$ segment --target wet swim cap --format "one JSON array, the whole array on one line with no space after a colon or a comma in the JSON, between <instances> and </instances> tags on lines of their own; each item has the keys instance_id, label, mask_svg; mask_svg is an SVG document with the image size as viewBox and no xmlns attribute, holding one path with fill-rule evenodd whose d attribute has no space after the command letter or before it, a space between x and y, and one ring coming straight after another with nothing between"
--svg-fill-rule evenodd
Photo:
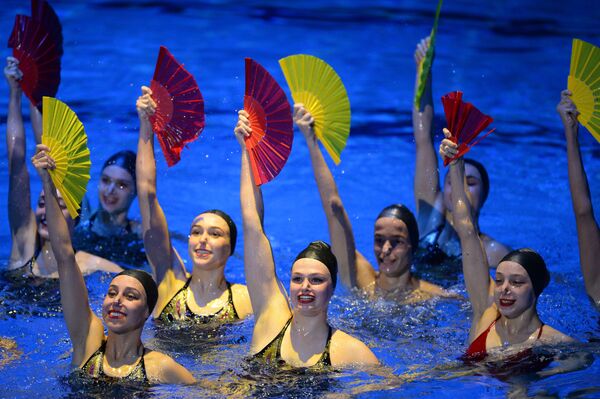
<instances>
[{"instance_id":1,"label":"wet swim cap","mask_svg":"<svg viewBox=\"0 0 600 399\"><path fill-rule=\"evenodd\" d=\"M212 210L208 210L201 213L211 213L217 215L226 221L229 227L230 231L230 256L234 253L237 237L237 228L235 223L230 216L221 210L214 209Z\"/></svg>"},{"instance_id":2,"label":"wet swim cap","mask_svg":"<svg viewBox=\"0 0 600 399\"><path fill-rule=\"evenodd\" d=\"M129 150L124 150L116 153L111 156L107 159L103 165L102 170L109 166L113 165L118 166L126 170L131 176L133 180L134 184L134 189L137 187L135 186L136 180L136 154Z\"/></svg>"},{"instance_id":3,"label":"wet swim cap","mask_svg":"<svg viewBox=\"0 0 600 399\"><path fill-rule=\"evenodd\" d=\"M298 254L294 261L295 262L300 259L307 258L318 260L326 266L330 273L334 291L337 283L337 273L338 267L336 258L331 249L330 245L322 241L313 241L304 249Z\"/></svg>"},{"instance_id":4,"label":"wet swim cap","mask_svg":"<svg viewBox=\"0 0 600 399\"><path fill-rule=\"evenodd\" d=\"M158 297L158 291L157 286L153 278L146 272L141 270L135 269L126 269L121 272L115 276L115 278L122 275L130 276L134 278L140 282L144 288L146 294L147 300L147 305L149 310L149 314L151 314L156 304Z\"/></svg>"},{"instance_id":5,"label":"wet swim cap","mask_svg":"<svg viewBox=\"0 0 600 399\"><path fill-rule=\"evenodd\" d=\"M393 204L383 209L377 217L379 219L384 217L388 217L395 218L404 222L408 230L410 240L413 254L417 250L419 241L419 235L418 226L414 215L406 206L398 204Z\"/></svg>"},{"instance_id":6,"label":"wet swim cap","mask_svg":"<svg viewBox=\"0 0 600 399\"><path fill-rule=\"evenodd\" d=\"M484 166L479 162L475 160L468 158L464 158L464 163L471 165L477 169L480 174L482 186L481 203L480 207L484 204L488 196L490 187L489 186L489 177L487 172Z\"/></svg>"},{"instance_id":7,"label":"wet swim cap","mask_svg":"<svg viewBox=\"0 0 600 399\"><path fill-rule=\"evenodd\" d=\"M527 248L523 248L515 250L508 253L500 262L509 261L515 262L522 266L527 272L531 280L536 298L541 294L550 281L550 275L546 265L542 257L538 253L531 249Z\"/></svg>"}]
</instances>

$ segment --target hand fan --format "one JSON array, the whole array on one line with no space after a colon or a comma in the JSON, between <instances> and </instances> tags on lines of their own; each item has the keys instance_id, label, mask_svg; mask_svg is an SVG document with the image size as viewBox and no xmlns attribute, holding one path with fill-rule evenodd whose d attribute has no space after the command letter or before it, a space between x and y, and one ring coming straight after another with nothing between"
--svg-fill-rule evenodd
<instances>
[{"instance_id":1,"label":"hand fan","mask_svg":"<svg viewBox=\"0 0 600 399\"><path fill-rule=\"evenodd\" d=\"M293 124L290 105L284 92L267 70L254 60L245 58L245 72L246 84L244 100L244 110L249 113L252 131L251 135L245 139L255 183L261 185L274 179L283 168L290 154L293 140Z\"/></svg>"},{"instance_id":2,"label":"hand fan","mask_svg":"<svg viewBox=\"0 0 600 399\"><path fill-rule=\"evenodd\" d=\"M491 130L474 142L478 134L486 128L494 119L489 116L484 114L470 103L462 101L462 91L456 91L447 94L442 97L442 101L444 108L446 118L447 126L452 135L451 139L458 145L458 152L456 156L450 159L445 157L444 164L446 166L452 161L462 156L481 140L496 129Z\"/></svg>"},{"instance_id":3,"label":"hand fan","mask_svg":"<svg viewBox=\"0 0 600 399\"><path fill-rule=\"evenodd\" d=\"M576 106L580 114L578 117L579 122L586 127L595 138L600 142L600 48L579 39L573 39L570 72L568 79L568 88L572 93L572 99Z\"/></svg>"},{"instance_id":4,"label":"hand fan","mask_svg":"<svg viewBox=\"0 0 600 399\"><path fill-rule=\"evenodd\" d=\"M75 113L64 103L54 98L44 96L43 101L43 128L42 143L50 148L50 156L56 161L56 168L48 171L52 180L66 203L68 211L72 218L76 218L90 178L89 172L91 167L90 152L87 146L87 137L82 124Z\"/></svg>"},{"instance_id":5,"label":"hand fan","mask_svg":"<svg viewBox=\"0 0 600 399\"><path fill-rule=\"evenodd\" d=\"M174 166L180 159L180 153L185 145L197 139L205 126L204 101L201 92L194 78L173 56L165 47L161 46L153 78L150 87L153 93L152 97L157 105L156 112L150 118L154 131L157 135L168 166Z\"/></svg>"},{"instance_id":6,"label":"hand fan","mask_svg":"<svg viewBox=\"0 0 600 399\"><path fill-rule=\"evenodd\" d=\"M330 65L318 58L310 55L299 54L282 58L279 62L291 91L295 103L303 103L306 108L312 115L315 121L314 128L316 136L321 140L325 148L336 164L340 164L340 155L346 144L350 128L350 105L346 90L340 78Z\"/></svg>"},{"instance_id":7,"label":"hand fan","mask_svg":"<svg viewBox=\"0 0 600 399\"><path fill-rule=\"evenodd\" d=\"M440 13L443 0L439 0L432 30L429 37L430 43L425 56L418 66L418 85L415 93L414 104L415 107L420 108L420 102L426 86L428 76L432 68L434 53L434 47Z\"/></svg>"},{"instance_id":8,"label":"hand fan","mask_svg":"<svg viewBox=\"0 0 600 399\"><path fill-rule=\"evenodd\" d=\"M49 3L45 0L32 0L31 4L32 12L32 18L40 23L48 32L52 38L61 56L63 53L63 44L62 27L59 18Z\"/></svg>"},{"instance_id":9,"label":"hand fan","mask_svg":"<svg viewBox=\"0 0 600 399\"><path fill-rule=\"evenodd\" d=\"M8 46L13 48L13 56L19 60L19 68L23 74L21 85L24 92L33 104L38 107L42 104L42 96L55 96L60 82L61 52L53 38L39 21L23 15L17 15L12 33L9 39Z\"/></svg>"}]
</instances>

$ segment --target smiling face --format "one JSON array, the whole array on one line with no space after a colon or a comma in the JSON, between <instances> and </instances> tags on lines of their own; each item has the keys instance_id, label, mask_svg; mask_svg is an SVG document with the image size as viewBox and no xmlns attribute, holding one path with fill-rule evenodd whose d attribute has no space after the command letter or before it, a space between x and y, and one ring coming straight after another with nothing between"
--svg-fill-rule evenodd
<instances>
[{"instance_id":1,"label":"smiling face","mask_svg":"<svg viewBox=\"0 0 600 399\"><path fill-rule=\"evenodd\" d=\"M375 224L374 247L375 254L378 264L380 273L393 277L397 277L408 271L412 263L412 246L408 230L406 224L401 220L391 217L383 217L378 219Z\"/></svg>"},{"instance_id":2,"label":"smiling face","mask_svg":"<svg viewBox=\"0 0 600 399\"><path fill-rule=\"evenodd\" d=\"M482 201L483 187L481 174L476 167L468 163L465 163L466 188L469 194L468 198L471 202L471 205L475 213L478 215L483 204ZM443 190L444 204L447 210L452 211L452 200L451 196L452 190L449 173L447 173L444 180L444 188Z\"/></svg>"},{"instance_id":3,"label":"smiling face","mask_svg":"<svg viewBox=\"0 0 600 399\"><path fill-rule=\"evenodd\" d=\"M142 285L136 278L125 275L121 275L116 277L112 280L102 306L102 313L103 319L108 329L112 332L118 334L126 333L142 327L149 315L146 293Z\"/></svg>"},{"instance_id":4,"label":"smiling face","mask_svg":"<svg viewBox=\"0 0 600 399\"><path fill-rule=\"evenodd\" d=\"M195 218L191 227L188 243L188 253L195 266L209 269L223 267L230 255L231 251L229 226L225 220L216 214L210 213L203 213Z\"/></svg>"},{"instance_id":5,"label":"smiling face","mask_svg":"<svg viewBox=\"0 0 600 399\"><path fill-rule=\"evenodd\" d=\"M307 316L313 316L323 312L327 312L328 305L334 290L333 284L329 270L323 263L315 259L309 258L302 258L294 262L291 273L290 288L290 295L293 310Z\"/></svg>"},{"instance_id":6,"label":"smiling face","mask_svg":"<svg viewBox=\"0 0 600 399\"><path fill-rule=\"evenodd\" d=\"M49 238L47 225L46 218L46 201L43 189L39 196L35 212L36 221L37 225L37 232L42 239L46 240ZM63 198L57 190L58 203L60 208L67 223L70 234L74 227L74 222L69 213Z\"/></svg>"},{"instance_id":7,"label":"smiling face","mask_svg":"<svg viewBox=\"0 0 600 399\"><path fill-rule=\"evenodd\" d=\"M136 189L134 179L127 170L117 165L110 165L103 169L98 186L99 198L101 206L108 213L113 214L127 212L136 194Z\"/></svg>"},{"instance_id":8,"label":"smiling face","mask_svg":"<svg viewBox=\"0 0 600 399\"><path fill-rule=\"evenodd\" d=\"M532 283L526 270L520 264L510 261L503 261L498 266L496 270L494 296L494 301L500 313L504 316L510 319L520 316L523 312L535 305L536 299Z\"/></svg>"}]
</instances>

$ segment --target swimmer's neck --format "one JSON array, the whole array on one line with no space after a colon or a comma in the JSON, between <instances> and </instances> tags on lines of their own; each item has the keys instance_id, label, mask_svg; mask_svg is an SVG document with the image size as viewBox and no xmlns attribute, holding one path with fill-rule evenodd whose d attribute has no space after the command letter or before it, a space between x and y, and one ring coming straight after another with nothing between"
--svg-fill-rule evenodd
<instances>
[{"instance_id":1,"label":"swimmer's neck","mask_svg":"<svg viewBox=\"0 0 600 399\"><path fill-rule=\"evenodd\" d=\"M195 297L198 303L207 302L221 296L227 286L225 277L223 272L224 266L223 267L208 270L197 267L194 268L191 277L190 285L189 286Z\"/></svg>"},{"instance_id":2,"label":"swimmer's neck","mask_svg":"<svg viewBox=\"0 0 600 399\"><path fill-rule=\"evenodd\" d=\"M539 329L542 323L539 317L535 306L532 306L527 309L519 316L511 319L501 316L495 325L496 332L503 342L506 342L510 344L517 344L526 341L535 331Z\"/></svg>"},{"instance_id":3,"label":"swimmer's neck","mask_svg":"<svg viewBox=\"0 0 600 399\"><path fill-rule=\"evenodd\" d=\"M290 330L290 335L293 344L303 342L318 340L318 342L322 342L327 336L329 332L329 326L327 322L327 309L324 310L313 315L304 315L299 312L294 312Z\"/></svg>"},{"instance_id":4,"label":"swimmer's neck","mask_svg":"<svg viewBox=\"0 0 600 399\"><path fill-rule=\"evenodd\" d=\"M379 272L376 282L378 288L385 292L391 292L395 290L404 290L408 289L412 290L416 288L414 279L408 267L405 272L397 276L392 276Z\"/></svg>"},{"instance_id":5,"label":"swimmer's neck","mask_svg":"<svg viewBox=\"0 0 600 399\"><path fill-rule=\"evenodd\" d=\"M39 254L35 260L32 270L33 274L40 277L53 278L58 277L58 268L56 260L50 244L49 240L42 239L40 243L40 250Z\"/></svg>"},{"instance_id":6,"label":"swimmer's neck","mask_svg":"<svg viewBox=\"0 0 600 399\"><path fill-rule=\"evenodd\" d=\"M121 334L114 333L109 330L105 349L105 356L107 361L111 367L118 367L122 365L129 365L135 362L143 353L143 345L141 339L141 334L143 326L131 331Z\"/></svg>"},{"instance_id":7,"label":"swimmer's neck","mask_svg":"<svg viewBox=\"0 0 600 399\"><path fill-rule=\"evenodd\" d=\"M128 216L128 209L120 211L121 212L110 213L105 210L101 208L98 211L98 220L103 224L107 226L113 226L126 227L129 221Z\"/></svg>"}]
</instances>

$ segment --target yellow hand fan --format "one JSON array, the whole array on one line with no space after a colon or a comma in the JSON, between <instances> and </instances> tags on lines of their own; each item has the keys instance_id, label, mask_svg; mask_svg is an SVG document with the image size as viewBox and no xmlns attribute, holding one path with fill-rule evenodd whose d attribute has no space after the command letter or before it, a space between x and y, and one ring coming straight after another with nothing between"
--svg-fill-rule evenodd
<instances>
[{"instance_id":1,"label":"yellow hand fan","mask_svg":"<svg viewBox=\"0 0 600 399\"><path fill-rule=\"evenodd\" d=\"M315 121L314 128L316 136L320 139L325 148L336 164L340 164L340 155L346 144L350 128L350 105L346 90L340 78L330 65L316 57L303 54L289 56L278 61L284 74L293 98L296 103L303 103L306 108L312 115Z\"/></svg>"},{"instance_id":2,"label":"yellow hand fan","mask_svg":"<svg viewBox=\"0 0 600 399\"><path fill-rule=\"evenodd\" d=\"M595 138L600 142L600 48L579 39L573 39L570 72L568 79L568 88L572 93L572 99L576 106L580 114L578 117L579 122L586 127Z\"/></svg>"},{"instance_id":3,"label":"yellow hand fan","mask_svg":"<svg viewBox=\"0 0 600 399\"><path fill-rule=\"evenodd\" d=\"M90 178L89 172L91 167L90 154L87 144L87 137L82 124L75 113L64 103L52 97L43 97L43 128L42 143L50 148L49 155L56 161L56 168L49 171L52 180L65 201L68 211L72 218L77 217L81 202L86 191L87 184Z\"/></svg>"}]
</instances>

